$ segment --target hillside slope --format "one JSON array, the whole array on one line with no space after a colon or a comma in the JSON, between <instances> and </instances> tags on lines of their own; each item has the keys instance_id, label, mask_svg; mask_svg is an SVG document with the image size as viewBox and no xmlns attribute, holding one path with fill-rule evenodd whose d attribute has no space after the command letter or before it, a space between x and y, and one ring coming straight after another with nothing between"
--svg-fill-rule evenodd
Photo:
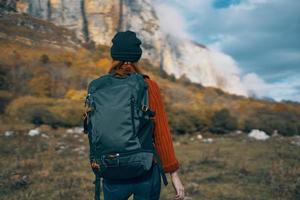
<instances>
[{"instance_id":1,"label":"hillside slope","mask_svg":"<svg viewBox=\"0 0 300 200\"><path fill-rule=\"evenodd\" d=\"M241 80L241 74L230 57L219 52L214 51L187 39L168 34L163 31L154 5L154 1L148 0L83 0L79 1L67 0L47 0L43 1L35 0L22 0L17 3L17 11L28 13L35 17L52 22L57 25L62 26L75 32L80 39L86 42L110 46L112 38L117 31L132 30L136 32L143 42L142 47L144 52L142 57L151 61L153 67L161 68L169 74L173 74L177 78L184 75L193 82L200 83L205 86L211 86L220 88L225 91L235 94L247 96L248 92Z\"/></svg>"},{"instance_id":2,"label":"hillside slope","mask_svg":"<svg viewBox=\"0 0 300 200\"><path fill-rule=\"evenodd\" d=\"M55 25L46 21L36 19L24 14L9 14L0 16L0 47L2 54L0 54L0 68L1 86L0 90L1 112L6 114L5 120L10 121L14 119L22 122L40 124L46 123L55 126L73 126L81 124L81 115L83 111L83 105L87 84L93 79L107 72L110 66L109 47L105 46L89 49L84 47L69 30ZM299 134L300 128L300 107L298 103L269 102L226 93L219 89L211 87L205 87L201 84L193 83L184 77L178 79L155 67L147 60L143 59L140 63L140 68L160 85L173 133L191 133L199 131L215 131L219 133L224 133L228 131L239 129L246 131L256 128L264 130L271 134L275 130L285 135Z\"/></svg>"}]
</instances>

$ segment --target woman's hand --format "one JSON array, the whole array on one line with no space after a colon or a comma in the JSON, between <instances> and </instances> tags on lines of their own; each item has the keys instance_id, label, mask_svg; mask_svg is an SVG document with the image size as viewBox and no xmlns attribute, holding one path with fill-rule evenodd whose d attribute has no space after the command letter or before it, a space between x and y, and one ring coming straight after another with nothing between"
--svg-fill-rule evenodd
<instances>
[{"instance_id":1,"label":"woman's hand","mask_svg":"<svg viewBox=\"0 0 300 200\"><path fill-rule=\"evenodd\" d=\"M184 188L182 183L178 175L177 171L176 171L172 173L171 172L171 176L172 184L176 192L175 200L183 200L184 198Z\"/></svg>"},{"instance_id":2,"label":"woman's hand","mask_svg":"<svg viewBox=\"0 0 300 200\"><path fill-rule=\"evenodd\" d=\"M99 170L100 168L99 164L97 164L94 160L92 163L91 161L91 166L94 170L95 169Z\"/></svg>"}]
</instances>

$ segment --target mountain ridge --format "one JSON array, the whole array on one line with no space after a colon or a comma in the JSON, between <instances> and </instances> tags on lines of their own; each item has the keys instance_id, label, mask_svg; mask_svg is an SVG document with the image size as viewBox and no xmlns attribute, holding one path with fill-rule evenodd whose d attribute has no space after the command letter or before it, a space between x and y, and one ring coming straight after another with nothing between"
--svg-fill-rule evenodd
<instances>
[{"instance_id":1,"label":"mountain ridge","mask_svg":"<svg viewBox=\"0 0 300 200\"><path fill-rule=\"evenodd\" d=\"M78 37L86 42L94 42L97 44L111 46L111 39L117 31L131 30L135 31L142 40L143 58L149 59L154 67L158 67L164 70L169 74L174 74L177 79L184 74L193 82L200 83L206 86L211 86L220 88L227 92L248 96L248 91L243 85L240 76L236 71L224 73L223 66L234 65L234 63L227 59L226 55L216 52L202 45L188 39L180 38L176 36L163 33L159 19L152 1L148 0L88 0L82 0L75 3L70 0L49 0L45 1L33 0L24 0L17 3L16 7L19 12L26 12L38 18L50 21L57 25L62 26L74 31ZM223 64L219 59L227 63Z\"/></svg>"}]
</instances>

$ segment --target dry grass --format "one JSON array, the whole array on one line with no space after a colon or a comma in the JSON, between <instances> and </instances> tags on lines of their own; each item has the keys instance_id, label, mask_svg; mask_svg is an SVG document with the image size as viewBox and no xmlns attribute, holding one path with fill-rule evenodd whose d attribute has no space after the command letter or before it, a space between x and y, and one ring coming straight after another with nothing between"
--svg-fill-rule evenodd
<instances>
[{"instance_id":1,"label":"dry grass","mask_svg":"<svg viewBox=\"0 0 300 200\"><path fill-rule=\"evenodd\" d=\"M300 185L299 179L300 171L300 147L291 144L291 138L274 137L267 141L254 141L249 139L244 135L230 135L223 137L215 137L205 133L206 137L213 137L214 142L210 144L204 143L197 139L191 140L191 136L175 136L174 146L181 165L180 173L186 188L188 199L212 199L238 199L242 200L251 199L298 200ZM30 137L27 133L31 125L18 125L14 134L8 137L3 134L5 130L15 128L1 126L0 154L1 158L0 163L0 199L12 200L17 199L89 199L93 199L93 175L88 164L88 145L86 135L82 134L68 133L66 129L58 129L54 130L46 126L42 127L42 132L46 135ZM162 186L162 191L161 199L173 199L173 190L171 184L166 187Z\"/></svg>"}]
</instances>

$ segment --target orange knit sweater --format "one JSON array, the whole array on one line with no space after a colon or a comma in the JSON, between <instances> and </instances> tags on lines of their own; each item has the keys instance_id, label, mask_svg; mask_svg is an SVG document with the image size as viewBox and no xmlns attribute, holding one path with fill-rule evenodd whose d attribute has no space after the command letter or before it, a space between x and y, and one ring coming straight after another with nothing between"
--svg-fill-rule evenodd
<instances>
[{"instance_id":1,"label":"orange knit sweater","mask_svg":"<svg viewBox=\"0 0 300 200\"><path fill-rule=\"evenodd\" d=\"M155 124L154 129L154 133L155 147L160 157L164 170L164 172L169 173L176 171L179 167L179 163L176 158L172 141L172 137L170 132L170 128L168 122L167 114L165 111L163 100L158 84L147 75L143 74L144 78L148 85L149 97L149 105L151 110L155 112L154 121ZM121 75L131 71L135 71L131 65L122 65L116 72Z\"/></svg>"},{"instance_id":2,"label":"orange knit sweater","mask_svg":"<svg viewBox=\"0 0 300 200\"><path fill-rule=\"evenodd\" d=\"M155 81L150 79L148 75L144 75L146 81L148 85L149 95L149 105L151 110L155 112L154 121L155 125L154 130L154 134L155 146L157 151L159 155L165 172L172 172L176 171L179 167L179 163L176 158L173 146L171 133L170 132L170 128L168 122L167 114L164 108L163 98L161 94L160 89L158 85Z\"/></svg>"}]
</instances>

